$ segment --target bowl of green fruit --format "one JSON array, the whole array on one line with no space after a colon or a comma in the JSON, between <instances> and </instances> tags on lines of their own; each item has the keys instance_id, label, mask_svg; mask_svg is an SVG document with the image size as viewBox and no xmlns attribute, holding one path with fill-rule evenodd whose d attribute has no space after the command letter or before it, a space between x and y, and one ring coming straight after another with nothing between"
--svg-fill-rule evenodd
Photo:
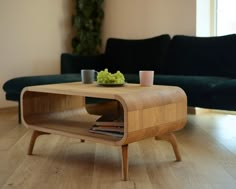
<instances>
[{"instance_id":1,"label":"bowl of green fruit","mask_svg":"<svg viewBox=\"0 0 236 189\"><path fill-rule=\"evenodd\" d=\"M101 71L97 73L97 82L99 85L106 86L121 86L125 84L125 78L123 74L119 71L118 71L115 73L110 73L107 68L103 70L101 70Z\"/></svg>"}]
</instances>

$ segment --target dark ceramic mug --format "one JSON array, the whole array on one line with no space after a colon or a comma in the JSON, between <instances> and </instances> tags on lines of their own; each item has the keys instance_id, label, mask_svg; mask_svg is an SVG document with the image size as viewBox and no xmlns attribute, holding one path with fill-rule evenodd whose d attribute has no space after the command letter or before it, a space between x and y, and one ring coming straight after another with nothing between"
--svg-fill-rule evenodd
<instances>
[{"instance_id":1,"label":"dark ceramic mug","mask_svg":"<svg viewBox=\"0 0 236 189\"><path fill-rule=\"evenodd\" d=\"M95 80L95 76L97 72L95 70L91 69L84 69L82 70L81 71L81 80L83 84L90 84L94 82Z\"/></svg>"}]
</instances>

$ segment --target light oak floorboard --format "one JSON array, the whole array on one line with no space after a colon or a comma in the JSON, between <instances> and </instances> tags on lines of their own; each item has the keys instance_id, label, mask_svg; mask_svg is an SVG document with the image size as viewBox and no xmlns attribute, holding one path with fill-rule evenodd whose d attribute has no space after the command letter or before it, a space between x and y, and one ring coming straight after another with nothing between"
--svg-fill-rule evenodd
<instances>
[{"instance_id":1,"label":"light oak floorboard","mask_svg":"<svg viewBox=\"0 0 236 189\"><path fill-rule=\"evenodd\" d=\"M6 110L0 110L0 189L62 189L66 188L71 189L153 189L159 188L162 189L174 189L178 188L185 189L220 189L224 188L231 189L236 189L236 115L231 115L215 113L206 113L198 115L189 115L187 125L184 129L176 133L176 137L179 145L179 149L182 156L182 162L176 162L174 153L171 146L168 142L156 140L152 138L129 144L128 153L129 169L128 182L121 181L121 147L117 147L101 144L97 144L87 141L83 143L77 139L69 138L56 135L45 135L39 136L36 142L32 156L27 155L28 147L32 131L24 127L17 124L17 111L13 108Z\"/></svg>"}]
</instances>

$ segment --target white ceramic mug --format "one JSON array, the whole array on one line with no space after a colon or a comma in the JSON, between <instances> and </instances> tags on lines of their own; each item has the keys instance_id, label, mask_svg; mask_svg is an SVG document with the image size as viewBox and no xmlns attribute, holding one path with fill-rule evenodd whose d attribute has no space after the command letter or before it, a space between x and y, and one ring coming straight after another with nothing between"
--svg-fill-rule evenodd
<instances>
[{"instance_id":1,"label":"white ceramic mug","mask_svg":"<svg viewBox=\"0 0 236 189\"><path fill-rule=\"evenodd\" d=\"M152 70L140 70L139 73L140 85L143 86L151 86L153 85L154 77L154 71Z\"/></svg>"},{"instance_id":2,"label":"white ceramic mug","mask_svg":"<svg viewBox=\"0 0 236 189\"><path fill-rule=\"evenodd\" d=\"M95 75L96 71L91 69L85 69L81 70L81 80L83 84L90 84L94 82L95 80Z\"/></svg>"}]
</instances>

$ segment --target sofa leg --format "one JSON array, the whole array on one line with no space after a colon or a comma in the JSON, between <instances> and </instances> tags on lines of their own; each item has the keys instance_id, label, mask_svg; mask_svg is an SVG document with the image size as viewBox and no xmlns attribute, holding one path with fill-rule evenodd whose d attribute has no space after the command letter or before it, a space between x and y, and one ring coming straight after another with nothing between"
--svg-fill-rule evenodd
<instances>
[{"instance_id":1,"label":"sofa leg","mask_svg":"<svg viewBox=\"0 0 236 189\"><path fill-rule=\"evenodd\" d=\"M21 124L21 103L19 99L18 104L18 123Z\"/></svg>"}]
</instances>

